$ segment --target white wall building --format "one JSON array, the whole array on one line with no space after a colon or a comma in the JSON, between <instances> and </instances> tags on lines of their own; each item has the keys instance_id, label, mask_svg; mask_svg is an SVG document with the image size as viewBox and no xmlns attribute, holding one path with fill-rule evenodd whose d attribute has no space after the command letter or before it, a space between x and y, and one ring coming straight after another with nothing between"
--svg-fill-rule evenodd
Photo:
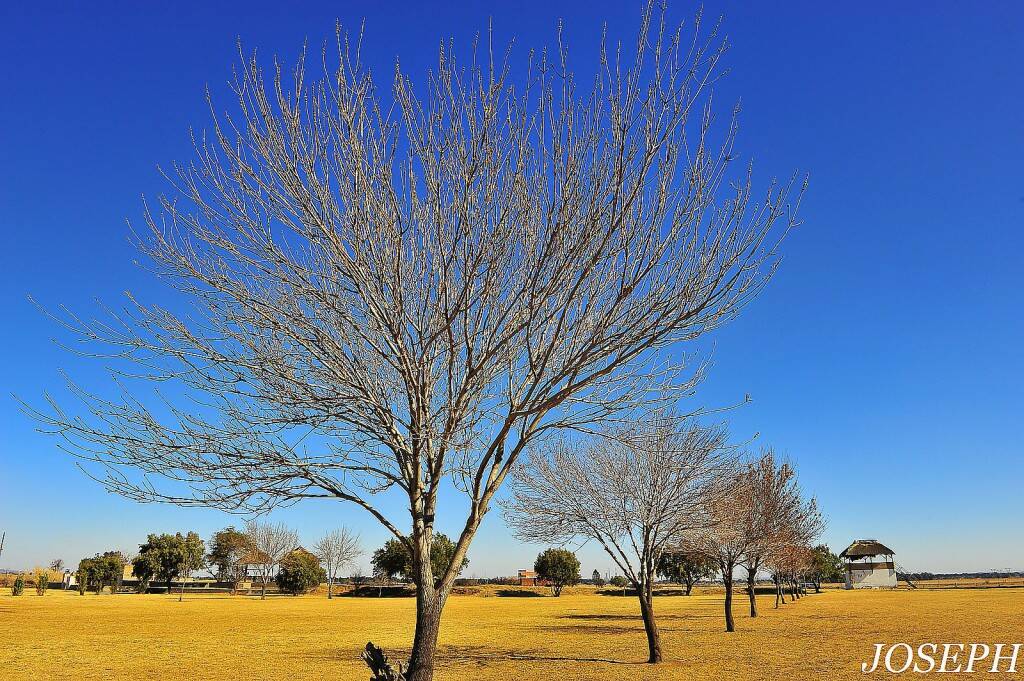
<instances>
[{"instance_id":1,"label":"white wall building","mask_svg":"<svg viewBox=\"0 0 1024 681\"><path fill-rule=\"evenodd\" d=\"M839 555L846 561L845 589L874 588L893 588L897 586L896 570L894 560L894 551L874 539L857 539Z\"/></svg>"}]
</instances>

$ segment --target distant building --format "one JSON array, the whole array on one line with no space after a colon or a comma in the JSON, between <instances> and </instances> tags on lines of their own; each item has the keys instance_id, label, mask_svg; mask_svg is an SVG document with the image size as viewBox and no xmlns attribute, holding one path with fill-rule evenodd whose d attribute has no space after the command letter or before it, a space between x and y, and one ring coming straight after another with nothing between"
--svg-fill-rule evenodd
<instances>
[{"instance_id":1,"label":"distant building","mask_svg":"<svg viewBox=\"0 0 1024 681\"><path fill-rule=\"evenodd\" d=\"M532 570L520 569L518 573L519 586L546 586L550 584L548 580L539 577L536 572Z\"/></svg>"},{"instance_id":2,"label":"distant building","mask_svg":"<svg viewBox=\"0 0 1024 681\"><path fill-rule=\"evenodd\" d=\"M846 589L875 588L893 588L897 586L896 570L894 560L894 551L874 539L857 539L839 555L846 561L846 575L845 579Z\"/></svg>"}]
</instances>

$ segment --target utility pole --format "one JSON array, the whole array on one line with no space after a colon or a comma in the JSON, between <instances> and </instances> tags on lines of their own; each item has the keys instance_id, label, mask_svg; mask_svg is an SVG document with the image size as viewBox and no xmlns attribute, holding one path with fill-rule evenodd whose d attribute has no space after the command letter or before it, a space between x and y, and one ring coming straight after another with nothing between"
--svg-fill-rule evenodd
<instances>
[{"instance_id":1,"label":"utility pole","mask_svg":"<svg viewBox=\"0 0 1024 681\"><path fill-rule=\"evenodd\" d=\"M5 538L5 532L3 532L3 533L0 537L0 556L2 556L2 554Z\"/></svg>"}]
</instances>

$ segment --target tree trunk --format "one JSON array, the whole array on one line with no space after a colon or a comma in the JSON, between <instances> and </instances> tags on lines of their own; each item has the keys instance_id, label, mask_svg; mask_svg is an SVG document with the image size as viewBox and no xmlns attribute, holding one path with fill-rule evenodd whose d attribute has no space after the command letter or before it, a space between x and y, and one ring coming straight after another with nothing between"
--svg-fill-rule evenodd
<instances>
[{"instance_id":1,"label":"tree trunk","mask_svg":"<svg viewBox=\"0 0 1024 681\"><path fill-rule=\"evenodd\" d=\"M685 594L683 595L690 596L691 594L692 588L694 584L694 579L685 579Z\"/></svg>"},{"instance_id":2,"label":"tree trunk","mask_svg":"<svg viewBox=\"0 0 1024 681\"><path fill-rule=\"evenodd\" d=\"M750 604L750 616L755 619L758 615L755 588L756 568L748 568L747 583L747 587Z\"/></svg>"},{"instance_id":3,"label":"tree trunk","mask_svg":"<svg viewBox=\"0 0 1024 681\"><path fill-rule=\"evenodd\" d=\"M735 628L732 610L733 588L733 580L731 574L725 575L723 570L723 580L725 587L725 602L724 607L727 632L734 632Z\"/></svg>"},{"instance_id":4,"label":"tree trunk","mask_svg":"<svg viewBox=\"0 0 1024 681\"><path fill-rule=\"evenodd\" d=\"M327 595L328 599L332 599L332 593L333 579L328 579L328 591Z\"/></svg>"},{"instance_id":5,"label":"tree trunk","mask_svg":"<svg viewBox=\"0 0 1024 681\"><path fill-rule=\"evenodd\" d=\"M262 581L261 586L261 600L265 600L267 584L268 581L265 577Z\"/></svg>"},{"instance_id":6,"label":"tree trunk","mask_svg":"<svg viewBox=\"0 0 1024 681\"><path fill-rule=\"evenodd\" d=\"M184 579L183 577L180 584L179 595L179 602L183 602L183 595L185 583L184 584Z\"/></svg>"},{"instance_id":7,"label":"tree trunk","mask_svg":"<svg viewBox=\"0 0 1024 681\"><path fill-rule=\"evenodd\" d=\"M436 647L445 596L436 593L434 588L420 586L417 590L417 604L415 636L406 676L407 681L432 681L434 669Z\"/></svg>"},{"instance_id":8,"label":"tree trunk","mask_svg":"<svg viewBox=\"0 0 1024 681\"><path fill-rule=\"evenodd\" d=\"M661 646L660 632L656 623L653 606L653 595L648 584L646 587L637 587L639 597L641 612L645 628L649 650L649 663L660 663L663 658Z\"/></svg>"}]
</instances>

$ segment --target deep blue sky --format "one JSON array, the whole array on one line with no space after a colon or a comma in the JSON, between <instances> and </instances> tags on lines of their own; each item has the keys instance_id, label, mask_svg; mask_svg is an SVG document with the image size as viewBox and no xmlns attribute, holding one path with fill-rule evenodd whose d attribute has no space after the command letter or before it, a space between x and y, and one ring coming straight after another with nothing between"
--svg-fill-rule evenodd
<instances>
[{"instance_id":1,"label":"deep blue sky","mask_svg":"<svg viewBox=\"0 0 1024 681\"><path fill-rule=\"evenodd\" d=\"M715 91L721 113L743 96L740 154L754 158L759 181L800 169L812 173L802 228L789 239L779 275L738 321L715 336L714 367L698 401L709 406L731 404L750 392L755 402L731 414L733 434L773 445L797 463L805 487L818 495L831 524L824 538L837 550L856 537L877 537L897 550L897 560L913 570L1024 569L1021 521L1024 336L1021 305L1024 129L1024 7L1016 3L921 3L894 11L892 3L850 3L843 9L822 9L831 3L706 3L706 15L726 14L731 74ZM366 18L365 58L386 83L397 55L406 71L419 77L435 58L439 38L452 36L463 49L492 16L499 43L514 37L520 47L552 44L557 19L565 18L569 43L585 75L604 21L627 40L638 22L638 3L589 1L576 3L241 3L208 8L186 3L123 3L97 7L12 3L0 10L0 213L4 263L0 276L5 331L0 338L0 381L6 392L38 402L43 390L61 391L60 368L88 386L105 386L97 364L65 354L49 342L59 330L26 301L27 294L86 313L96 311L94 299L115 303L128 288L153 301L166 295L134 264L124 220L140 216L140 197L163 189L154 165L190 158L188 129L207 126L203 87L225 96L237 37L266 56L294 57L306 37L315 46L332 36L335 19L353 27ZM27 568L59 556L69 562L107 548L134 549L147 532L197 529L205 536L231 520L219 512L138 505L106 494L87 478L5 396L0 405L0 525L9 535L0 566ZM471 550L470 574L508 574L531 564L537 548L517 545L493 513ZM277 514L311 542L324 528L344 522L361 530L370 548L385 537L364 515L339 504L308 503ZM609 560L586 546L583 569L608 568ZM690 16L697 5L675 2L669 10L676 19Z\"/></svg>"}]
</instances>

